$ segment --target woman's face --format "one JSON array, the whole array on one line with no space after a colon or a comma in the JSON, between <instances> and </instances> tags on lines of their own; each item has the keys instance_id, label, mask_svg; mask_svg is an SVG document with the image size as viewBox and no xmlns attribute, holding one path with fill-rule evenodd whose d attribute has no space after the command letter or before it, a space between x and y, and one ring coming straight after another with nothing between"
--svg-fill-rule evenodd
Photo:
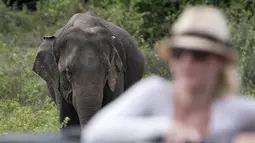
<instances>
[{"instance_id":1,"label":"woman's face","mask_svg":"<svg viewBox=\"0 0 255 143\"><path fill-rule=\"evenodd\" d=\"M223 61L217 56L216 55L201 51L194 51L177 48L173 48L172 52L171 50L172 57L170 61L170 68L176 83L177 83L184 87L189 88L200 88L206 86L204 85L208 85L210 86L216 82L217 76L223 66Z\"/></svg>"}]
</instances>

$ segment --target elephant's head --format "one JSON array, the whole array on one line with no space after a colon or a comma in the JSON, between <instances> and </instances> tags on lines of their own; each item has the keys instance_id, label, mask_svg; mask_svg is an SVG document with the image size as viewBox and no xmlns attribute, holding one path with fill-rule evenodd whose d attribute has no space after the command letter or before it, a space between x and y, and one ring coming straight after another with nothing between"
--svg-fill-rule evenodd
<instances>
[{"instance_id":1,"label":"elephant's head","mask_svg":"<svg viewBox=\"0 0 255 143\"><path fill-rule=\"evenodd\" d=\"M117 44L115 37L109 33L106 29L96 27L85 30L75 27L77 28L71 28L64 33L61 37L50 36L44 37L44 41L41 45L37 54L33 69L40 76L47 82L51 96L58 102L58 94L61 94L67 102L73 105L77 112L81 123L86 122L101 106L103 97L103 89L105 84L108 84L111 90L115 91L116 82L119 73L124 69L122 61L115 47L114 43Z\"/></svg>"}]
</instances>

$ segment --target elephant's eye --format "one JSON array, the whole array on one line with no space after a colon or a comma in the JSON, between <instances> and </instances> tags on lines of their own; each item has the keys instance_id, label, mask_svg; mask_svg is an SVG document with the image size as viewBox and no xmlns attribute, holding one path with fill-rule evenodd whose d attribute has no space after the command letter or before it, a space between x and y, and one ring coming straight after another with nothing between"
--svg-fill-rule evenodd
<instances>
[{"instance_id":1,"label":"elephant's eye","mask_svg":"<svg viewBox=\"0 0 255 143\"><path fill-rule=\"evenodd\" d=\"M65 74L69 82L71 79L72 74L70 68L68 66L65 70Z\"/></svg>"}]
</instances>

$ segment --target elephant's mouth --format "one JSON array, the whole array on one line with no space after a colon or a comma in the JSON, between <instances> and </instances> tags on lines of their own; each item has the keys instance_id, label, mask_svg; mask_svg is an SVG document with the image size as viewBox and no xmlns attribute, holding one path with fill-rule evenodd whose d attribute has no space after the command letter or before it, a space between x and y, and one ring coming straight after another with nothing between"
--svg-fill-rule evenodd
<instances>
[{"instance_id":1,"label":"elephant's mouth","mask_svg":"<svg viewBox=\"0 0 255 143\"><path fill-rule=\"evenodd\" d=\"M72 104L72 98L73 94L71 90L65 93L65 91L63 95L63 96L67 103L68 102L70 104Z\"/></svg>"},{"instance_id":2,"label":"elephant's mouth","mask_svg":"<svg viewBox=\"0 0 255 143\"><path fill-rule=\"evenodd\" d=\"M72 94L73 96L72 92L73 91L69 92L67 99L69 101L72 103Z\"/></svg>"}]
</instances>

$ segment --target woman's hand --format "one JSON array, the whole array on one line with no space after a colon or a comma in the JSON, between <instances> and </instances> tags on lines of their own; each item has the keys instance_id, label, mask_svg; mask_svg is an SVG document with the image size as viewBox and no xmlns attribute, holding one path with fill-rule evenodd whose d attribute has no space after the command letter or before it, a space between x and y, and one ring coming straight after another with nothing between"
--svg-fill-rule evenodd
<instances>
[{"instance_id":1,"label":"woman's hand","mask_svg":"<svg viewBox=\"0 0 255 143\"><path fill-rule=\"evenodd\" d=\"M183 124L175 122L172 125L167 132L165 140L165 143L197 143L201 142L201 138L198 132L198 131L193 128Z\"/></svg>"},{"instance_id":2,"label":"woman's hand","mask_svg":"<svg viewBox=\"0 0 255 143\"><path fill-rule=\"evenodd\" d=\"M235 136L234 141L233 139L233 143L254 143L255 141L255 133L253 132L249 132L245 133L241 133Z\"/></svg>"}]
</instances>

